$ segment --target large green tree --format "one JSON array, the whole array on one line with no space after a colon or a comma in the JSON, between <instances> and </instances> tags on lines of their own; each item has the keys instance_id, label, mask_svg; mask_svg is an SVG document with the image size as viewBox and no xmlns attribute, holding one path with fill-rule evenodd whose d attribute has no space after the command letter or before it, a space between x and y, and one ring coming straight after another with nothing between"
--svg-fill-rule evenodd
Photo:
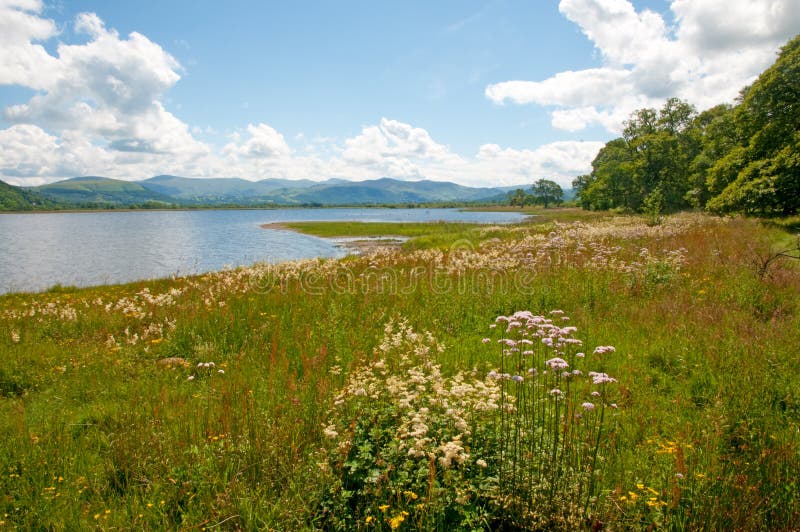
<instances>
[{"instance_id":1,"label":"large green tree","mask_svg":"<svg viewBox=\"0 0 800 532\"><path fill-rule=\"evenodd\" d=\"M509 201L509 206L517 206L521 208L525 206L529 201L529 197L522 188L519 188L514 191L508 193Z\"/></svg>"},{"instance_id":2,"label":"large green tree","mask_svg":"<svg viewBox=\"0 0 800 532\"><path fill-rule=\"evenodd\" d=\"M657 193L664 210L677 210L689 206L688 193L690 189L689 168L701 145L701 138L695 127L696 111L692 105L674 98L668 100L660 111L653 109L642 109L635 111L625 123L622 137L611 141L600 151L592 164L592 173L579 179L576 186L579 202L585 207L593 209L621 208L632 211L641 211L651 194Z\"/></svg>"},{"instance_id":3,"label":"large green tree","mask_svg":"<svg viewBox=\"0 0 800 532\"><path fill-rule=\"evenodd\" d=\"M734 111L734 119L739 141L709 170L709 184L721 191L708 202L708 209L718 212L739 211L754 214L793 214L800 211L800 34L783 47L776 62L762 74L753 84L742 91L739 104Z\"/></svg>"},{"instance_id":4,"label":"large green tree","mask_svg":"<svg viewBox=\"0 0 800 532\"><path fill-rule=\"evenodd\" d=\"M546 208L553 204L560 204L563 200L563 190L557 183L551 180L543 179L538 179L531 188L531 195L535 204L542 204Z\"/></svg>"}]
</instances>

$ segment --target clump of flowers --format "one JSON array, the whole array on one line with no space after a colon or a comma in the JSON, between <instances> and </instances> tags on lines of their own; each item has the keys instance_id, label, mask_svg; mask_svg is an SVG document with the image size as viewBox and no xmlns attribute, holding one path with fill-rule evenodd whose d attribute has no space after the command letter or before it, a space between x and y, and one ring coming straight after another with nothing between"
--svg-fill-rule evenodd
<instances>
[{"instance_id":1,"label":"clump of flowers","mask_svg":"<svg viewBox=\"0 0 800 532\"><path fill-rule=\"evenodd\" d=\"M602 371L605 362L616 350L612 345L597 346L588 357L583 351L583 341L575 337L577 327L561 325L571 320L560 309L545 315L535 315L527 310L496 318L493 331L504 335L495 342L500 346L495 352L496 365L486 376L499 382L503 408L499 409L497 471L500 496L507 514L528 523L531 527L578 527L587 522L598 502L596 488L603 462L607 457L606 442L611 429L606 410L618 408L611 400L617 379Z\"/></svg>"},{"instance_id":2,"label":"clump of flowers","mask_svg":"<svg viewBox=\"0 0 800 532\"><path fill-rule=\"evenodd\" d=\"M337 397L329 421L320 428L330 444L324 452L326 460L320 465L334 477L333 486L321 511L321 517L327 528L347 530L368 524L396 529L402 526L421 528L481 528L486 527L489 501L496 493L496 481L487 474L488 464L494 460L490 443L494 435L495 412L501 408L500 384L473 371L446 377L434 359L444 348L428 333L417 333L403 320L392 320L386 325L384 339L375 351L377 360L354 371Z\"/></svg>"},{"instance_id":3,"label":"clump of flowers","mask_svg":"<svg viewBox=\"0 0 800 532\"><path fill-rule=\"evenodd\" d=\"M603 361L599 354L588 357L577 351L583 343L574 337L576 327L556 325L567 321L561 313L548 317L522 312L498 318L494 331L505 336L492 342L500 349L488 355L491 372L474 370L445 377L434 358L444 349L429 333L416 333L404 319L387 323L383 340L375 351L376 360L354 371L336 398L328 421L320 427L328 443L321 466L331 477L331 487L319 515L326 529L353 529L368 523L395 529L404 524L421 529L491 528L503 524L515 527L579 526L596 501L596 482L604 455L600 451L609 432L606 413L615 379L601 371L587 371L593 363L602 371ZM614 350L604 345L605 357Z\"/></svg>"}]
</instances>

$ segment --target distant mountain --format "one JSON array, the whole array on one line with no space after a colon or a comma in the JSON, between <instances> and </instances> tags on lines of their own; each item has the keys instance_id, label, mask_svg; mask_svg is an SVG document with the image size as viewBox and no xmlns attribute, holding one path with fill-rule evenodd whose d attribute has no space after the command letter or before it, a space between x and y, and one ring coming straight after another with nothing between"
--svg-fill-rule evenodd
<instances>
[{"instance_id":1,"label":"distant mountain","mask_svg":"<svg viewBox=\"0 0 800 532\"><path fill-rule=\"evenodd\" d=\"M0 211L23 211L53 208L55 204L53 201L38 193L33 191L11 185L0 180Z\"/></svg>"},{"instance_id":2,"label":"distant mountain","mask_svg":"<svg viewBox=\"0 0 800 532\"><path fill-rule=\"evenodd\" d=\"M350 181L336 178L323 181L276 179L267 179L255 182L237 178L190 178L167 175L160 175L140 181L126 181L94 176L74 178L30 189L56 201L74 205L117 206L145 205L150 206L235 205L250 206L273 205L353 205L483 202L505 202L508 192L520 187L468 187L449 182L429 181L405 181L386 177L374 180Z\"/></svg>"},{"instance_id":3,"label":"distant mountain","mask_svg":"<svg viewBox=\"0 0 800 532\"><path fill-rule=\"evenodd\" d=\"M137 183L149 190L168 196L175 200L196 204L234 203L239 204L258 204L275 201L271 194L278 190L289 188L302 188L314 185L318 183L310 180L268 179L255 182L237 178L211 178L203 179L182 177L166 175L159 175Z\"/></svg>"},{"instance_id":4,"label":"distant mountain","mask_svg":"<svg viewBox=\"0 0 800 532\"><path fill-rule=\"evenodd\" d=\"M286 202L332 204L378 204L444 202L464 202L481 201L493 196L497 196L500 191L496 188L478 188L468 187L449 182L424 181L403 181L389 178L356 182L341 181L320 184L301 190L290 190L280 191Z\"/></svg>"},{"instance_id":5,"label":"distant mountain","mask_svg":"<svg viewBox=\"0 0 800 532\"><path fill-rule=\"evenodd\" d=\"M36 192L54 200L74 204L107 204L117 206L140 204L152 202L172 204L176 201L169 196L147 189L139 183L94 176L73 178L33 188Z\"/></svg>"}]
</instances>

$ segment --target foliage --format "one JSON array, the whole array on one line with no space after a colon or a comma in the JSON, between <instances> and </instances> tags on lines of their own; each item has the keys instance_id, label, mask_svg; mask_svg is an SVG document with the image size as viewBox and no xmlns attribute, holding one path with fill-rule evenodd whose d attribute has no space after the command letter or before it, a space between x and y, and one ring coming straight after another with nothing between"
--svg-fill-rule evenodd
<instances>
[{"instance_id":1,"label":"foliage","mask_svg":"<svg viewBox=\"0 0 800 532\"><path fill-rule=\"evenodd\" d=\"M17 211L38 210L50 208L54 205L52 201L38 193L18 187L12 186L0 180L0 211Z\"/></svg>"},{"instance_id":2,"label":"foliage","mask_svg":"<svg viewBox=\"0 0 800 532\"><path fill-rule=\"evenodd\" d=\"M594 488L601 473L597 463L609 458L598 453L601 447L606 448L610 430L603 422L610 392L605 387L617 381L604 373L580 371L585 355L577 349L583 343L572 336L576 327L561 327L553 321L568 320L561 311L553 311L554 320L524 311L496 318L509 337L499 339L501 347L488 374L473 371L445 377L434 357L445 349L429 334L416 333L405 320L388 322L381 344L376 349L376 361L353 371L343 390L337 395L324 432L331 442L322 465L334 478L328 498L323 502L319 519L324 528L350 530L364 524L385 522L393 530L406 520L419 530L491 528L502 522L526 529L580 523L590 505L596 503ZM609 346L600 346L593 355L597 359L615 350Z\"/></svg>"},{"instance_id":3,"label":"foliage","mask_svg":"<svg viewBox=\"0 0 800 532\"><path fill-rule=\"evenodd\" d=\"M714 213L742 212L748 214L788 216L800 211L800 105L800 35L784 46L776 62L751 85L743 90L737 106L719 105L698 115L690 104L674 98L668 100L660 111L645 109L636 110L625 124L623 136L606 144L592 163L592 173L574 179L573 186L578 192L578 202L585 209L618 209L635 212L651 211L656 198L665 213L688 208L705 208ZM648 200L657 189L657 196Z\"/></svg>"},{"instance_id":4,"label":"foliage","mask_svg":"<svg viewBox=\"0 0 800 532\"><path fill-rule=\"evenodd\" d=\"M529 195L525 193L524 189L519 188L514 191L508 193L509 205L513 207L516 206L521 208L530 203L531 203L531 199Z\"/></svg>"},{"instance_id":5,"label":"foliage","mask_svg":"<svg viewBox=\"0 0 800 532\"><path fill-rule=\"evenodd\" d=\"M552 204L558 205L563 202L563 190L557 183L551 180L541 179L536 181L531 188L532 202L534 204L542 204L544 208L548 208Z\"/></svg>"}]
</instances>

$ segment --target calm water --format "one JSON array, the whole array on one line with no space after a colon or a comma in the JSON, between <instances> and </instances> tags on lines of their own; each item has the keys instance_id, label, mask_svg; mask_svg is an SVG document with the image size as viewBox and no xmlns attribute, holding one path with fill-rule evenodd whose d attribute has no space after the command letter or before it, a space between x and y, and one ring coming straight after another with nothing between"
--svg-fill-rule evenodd
<instances>
[{"instance_id":1,"label":"calm water","mask_svg":"<svg viewBox=\"0 0 800 532\"><path fill-rule=\"evenodd\" d=\"M259 228L260 224L285 221L314 220L386 221L390 222L442 220L487 223L507 223L521 220L523 216L517 213L487 212L466 212L453 209L289 209L273 210L164 211L8 214L0 215L0 293L43 290L55 284L86 286L198 273L262 261L276 262L301 258L342 256L344 252L331 241L286 231Z\"/></svg>"}]
</instances>

